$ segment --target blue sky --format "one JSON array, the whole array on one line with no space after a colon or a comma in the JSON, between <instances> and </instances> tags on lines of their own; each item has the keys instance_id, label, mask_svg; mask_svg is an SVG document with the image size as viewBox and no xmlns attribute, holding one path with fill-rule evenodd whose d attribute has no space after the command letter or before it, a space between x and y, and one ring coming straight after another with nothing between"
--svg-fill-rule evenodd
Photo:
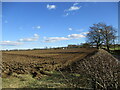
<instances>
[{"instance_id":1,"label":"blue sky","mask_svg":"<svg viewBox=\"0 0 120 90\"><path fill-rule=\"evenodd\" d=\"M109 25L112 25L117 28L118 26L118 7L117 2L111 3L113 2L102 2L104 3L96 2L81 2L77 3L73 2L52 2L39 2L35 3L31 2L3 2L2 7L2 34L2 40L0 43L1 44L3 49L19 49L36 48L53 47L63 46L67 46L69 44L78 44L83 43L87 40L85 36L88 31L90 26L95 23L102 22L103 22Z\"/></svg>"}]
</instances>

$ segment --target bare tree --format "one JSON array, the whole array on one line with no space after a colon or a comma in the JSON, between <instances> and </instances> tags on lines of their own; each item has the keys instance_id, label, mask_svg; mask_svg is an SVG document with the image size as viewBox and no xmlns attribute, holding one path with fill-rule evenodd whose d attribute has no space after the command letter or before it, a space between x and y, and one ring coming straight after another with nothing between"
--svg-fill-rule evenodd
<instances>
[{"instance_id":1,"label":"bare tree","mask_svg":"<svg viewBox=\"0 0 120 90\"><path fill-rule=\"evenodd\" d=\"M115 36L116 32L115 28L112 27L114 26L107 25L103 23L97 23L99 24L94 24L92 25L94 26L90 27L89 32L87 35L88 42L94 44L92 45L96 45L98 49L102 44L105 44L107 48L108 52L109 51L110 45L113 41L114 40L116 39L116 34Z\"/></svg>"},{"instance_id":2,"label":"bare tree","mask_svg":"<svg viewBox=\"0 0 120 90\"><path fill-rule=\"evenodd\" d=\"M112 26L107 26L107 25L103 23L99 24L102 26L101 32L104 39L104 43L106 46L108 51L109 51L110 45L111 44L115 43L113 42L116 38L118 36L114 35L116 34L116 29Z\"/></svg>"},{"instance_id":3,"label":"bare tree","mask_svg":"<svg viewBox=\"0 0 120 90\"><path fill-rule=\"evenodd\" d=\"M103 36L102 38L102 33L99 32L101 32L100 28L101 30L101 26L98 22L98 24L94 24L92 25L94 26L90 27L89 32L87 35L88 42L92 44L97 46L98 49L102 44L104 40Z\"/></svg>"}]
</instances>

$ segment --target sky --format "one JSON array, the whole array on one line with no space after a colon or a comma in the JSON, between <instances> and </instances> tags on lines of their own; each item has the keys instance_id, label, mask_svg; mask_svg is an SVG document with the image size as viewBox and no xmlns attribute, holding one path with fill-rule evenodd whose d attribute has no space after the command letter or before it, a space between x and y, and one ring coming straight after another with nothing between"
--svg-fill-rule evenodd
<instances>
[{"instance_id":1,"label":"sky","mask_svg":"<svg viewBox=\"0 0 120 90\"><path fill-rule=\"evenodd\" d=\"M0 45L3 47L1 49L30 49L34 48L55 47L61 47L66 46L70 44L78 44L85 43L86 41L86 34L88 33L89 27L96 23L103 22L107 24L107 25L111 25L117 28L118 26L118 3L116 2L3 2L2 5L2 41L0 41Z\"/></svg>"}]
</instances>

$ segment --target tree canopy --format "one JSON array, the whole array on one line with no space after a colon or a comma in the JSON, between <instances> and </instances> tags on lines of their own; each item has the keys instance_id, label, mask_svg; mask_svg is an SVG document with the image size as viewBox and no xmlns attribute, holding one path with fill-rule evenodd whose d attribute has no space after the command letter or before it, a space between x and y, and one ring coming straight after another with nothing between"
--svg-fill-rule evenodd
<instances>
[{"instance_id":1,"label":"tree canopy","mask_svg":"<svg viewBox=\"0 0 120 90\"><path fill-rule=\"evenodd\" d=\"M89 41L86 41L92 44L92 45L96 45L98 49L100 47L102 46L100 45L104 45L102 44L106 45L108 52L109 50L110 44L111 44L114 42L112 41L116 39L116 30L113 26L105 24L106 23L96 23L98 24L94 24L92 25L94 26L90 27L89 32L87 35L87 40Z\"/></svg>"}]
</instances>

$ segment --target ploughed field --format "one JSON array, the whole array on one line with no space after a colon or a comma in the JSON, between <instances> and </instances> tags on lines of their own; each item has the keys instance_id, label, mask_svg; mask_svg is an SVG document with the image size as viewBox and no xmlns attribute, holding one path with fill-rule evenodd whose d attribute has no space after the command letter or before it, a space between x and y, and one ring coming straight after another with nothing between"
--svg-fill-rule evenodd
<instances>
[{"instance_id":1,"label":"ploughed field","mask_svg":"<svg viewBox=\"0 0 120 90\"><path fill-rule=\"evenodd\" d=\"M96 52L97 50L98 49L90 48L74 48L72 49L60 49L52 50L54 49L49 50L51 49L45 50L30 50L14 51L3 51L2 54L2 65L3 63L2 68L3 66L2 75L4 77L6 77L13 74L13 73L20 74L32 74L33 77L37 77L40 78L42 74L48 74L44 72L47 71L60 70L58 69L62 68L67 65L74 61L79 59L79 60L84 58L92 53Z\"/></svg>"}]
</instances>

